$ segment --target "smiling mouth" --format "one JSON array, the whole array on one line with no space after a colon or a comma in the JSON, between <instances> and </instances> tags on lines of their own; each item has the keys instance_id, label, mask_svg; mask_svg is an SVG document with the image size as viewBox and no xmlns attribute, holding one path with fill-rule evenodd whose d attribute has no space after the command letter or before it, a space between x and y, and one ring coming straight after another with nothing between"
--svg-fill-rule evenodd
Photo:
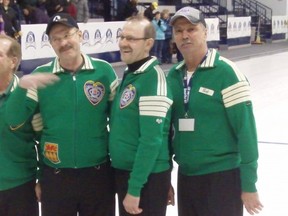
<instances>
[{"instance_id":1,"label":"smiling mouth","mask_svg":"<svg viewBox=\"0 0 288 216\"><path fill-rule=\"evenodd\" d=\"M186 42L182 44L182 46L189 45L192 43L190 42Z\"/></svg>"},{"instance_id":2,"label":"smiling mouth","mask_svg":"<svg viewBox=\"0 0 288 216\"><path fill-rule=\"evenodd\" d=\"M180 46L182 47L186 47L191 45L191 43L184 43Z\"/></svg>"},{"instance_id":3,"label":"smiling mouth","mask_svg":"<svg viewBox=\"0 0 288 216\"><path fill-rule=\"evenodd\" d=\"M61 54L63 52L65 52L71 49L71 47L64 47L60 49Z\"/></svg>"},{"instance_id":4,"label":"smiling mouth","mask_svg":"<svg viewBox=\"0 0 288 216\"><path fill-rule=\"evenodd\" d=\"M129 50L123 50L120 52L127 54L127 53L131 53L131 51Z\"/></svg>"}]
</instances>

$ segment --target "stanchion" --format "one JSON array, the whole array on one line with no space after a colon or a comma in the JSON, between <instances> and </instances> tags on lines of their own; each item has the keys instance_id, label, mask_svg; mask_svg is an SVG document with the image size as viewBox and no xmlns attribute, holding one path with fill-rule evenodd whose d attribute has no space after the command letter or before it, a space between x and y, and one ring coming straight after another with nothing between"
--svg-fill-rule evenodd
<instances>
[{"instance_id":1,"label":"stanchion","mask_svg":"<svg viewBox=\"0 0 288 216\"><path fill-rule=\"evenodd\" d=\"M261 41L260 30L261 17L259 17L258 26L256 38L256 40L251 43L254 44L258 44L259 45L264 43Z\"/></svg>"}]
</instances>

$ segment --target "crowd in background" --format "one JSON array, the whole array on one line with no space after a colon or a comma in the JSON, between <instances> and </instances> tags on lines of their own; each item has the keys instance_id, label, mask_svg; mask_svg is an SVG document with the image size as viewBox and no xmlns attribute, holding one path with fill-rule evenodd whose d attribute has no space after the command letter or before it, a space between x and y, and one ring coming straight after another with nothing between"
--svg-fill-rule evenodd
<instances>
[{"instance_id":1,"label":"crowd in background","mask_svg":"<svg viewBox=\"0 0 288 216\"><path fill-rule=\"evenodd\" d=\"M161 64L164 63L168 63L168 64L172 63L172 54L177 54L177 60L182 62L183 58L179 51L177 53L177 48L173 42L172 33L172 28L169 23L170 21L170 12L167 8L161 11L158 8L158 2L152 2L144 11L143 15L152 22L154 27L156 31L156 36L154 45L151 51L151 55L156 56ZM121 21L126 19L129 17L140 13L137 8L138 0L126 0L126 5L124 0L123 1L124 4L119 5L118 10L118 17L117 19Z\"/></svg>"},{"instance_id":2,"label":"crowd in background","mask_svg":"<svg viewBox=\"0 0 288 216\"><path fill-rule=\"evenodd\" d=\"M10 36L17 39L21 36L21 24L43 24L48 22L49 17L53 16L54 14L59 12L68 13L79 22L88 22L89 16L89 9L87 0L0 0L0 24L1 22L0 32Z\"/></svg>"},{"instance_id":3,"label":"crowd in background","mask_svg":"<svg viewBox=\"0 0 288 216\"><path fill-rule=\"evenodd\" d=\"M78 22L82 22L87 23L90 16L89 11L90 10L88 0L0 0L0 34L6 34L20 41L21 31L21 24L43 24L47 23L50 17L57 13L62 12L70 14ZM172 32L170 24L169 26L170 18L170 12L166 9L162 11L159 11L157 2L152 2L144 11L143 15L153 23L156 31L156 39L155 44L150 53L155 56L160 60L160 64L165 63L171 63L172 59L172 54L177 52L177 49L175 45L172 41ZM138 0L121 0L123 1L118 1L116 21L125 21L128 17L139 14L139 12L137 8ZM103 14L104 21L112 19L107 15L105 15L105 7L111 8L111 5L105 5L103 0L101 8L104 10L102 16ZM181 54L178 51L177 58L178 62L182 60ZM96 8L94 12L98 12Z\"/></svg>"}]
</instances>

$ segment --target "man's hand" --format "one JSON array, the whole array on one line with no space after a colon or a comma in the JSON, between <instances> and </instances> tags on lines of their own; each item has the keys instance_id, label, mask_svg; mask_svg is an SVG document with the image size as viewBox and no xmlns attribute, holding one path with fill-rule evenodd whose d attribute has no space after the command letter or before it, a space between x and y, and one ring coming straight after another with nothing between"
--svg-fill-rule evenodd
<instances>
[{"instance_id":1,"label":"man's hand","mask_svg":"<svg viewBox=\"0 0 288 216\"><path fill-rule=\"evenodd\" d=\"M123 201L123 205L126 211L130 214L139 214L143 211L140 207L139 209L140 197L136 197L131 195L127 193Z\"/></svg>"},{"instance_id":2,"label":"man's hand","mask_svg":"<svg viewBox=\"0 0 288 216\"><path fill-rule=\"evenodd\" d=\"M241 198L244 206L249 214L254 215L255 213L257 214L262 210L263 206L259 199L258 193L257 192L253 193L246 192L242 192Z\"/></svg>"},{"instance_id":3,"label":"man's hand","mask_svg":"<svg viewBox=\"0 0 288 216\"><path fill-rule=\"evenodd\" d=\"M37 89L39 88L43 88L56 82L59 80L59 77L54 74L48 73L37 73L33 74L25 75L20 79L19 85L21 88L30 89L28 88L33 88Z\"/></svg>"},{"instance_id":4,"label":"man's hand","mask_svg":"<svg viewBox=\"0 0 288 216\"><path fill-rule=\"evenodd\" d=\"M171 205L174 206L175 204L175 199L174 195L175 195L173 186L171 184L168 192L168 196L167 205Z\"/></svg>"},{"instance_id":5,"label":"man's hand","mask_svg":"<svg viewBox=\"0 0 288 216\"><path fill-rule=\"evenodd\" d=\"M37 199L38 202L41 202L41 190L40 183L37 183L35 187L35 192Z\"/></svg>"}]
</instances>

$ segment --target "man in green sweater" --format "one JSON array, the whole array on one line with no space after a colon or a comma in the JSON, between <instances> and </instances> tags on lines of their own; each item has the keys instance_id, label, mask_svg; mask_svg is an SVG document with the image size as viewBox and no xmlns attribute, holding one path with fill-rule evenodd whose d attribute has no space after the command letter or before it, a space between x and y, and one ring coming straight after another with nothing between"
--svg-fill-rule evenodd
<instances>
[{"instance_id":1,"label":"man in green sweater","mask_svg":"<svg viewBox=\"0 0 288 216\"><path fill-rule=\"evenodd\" d=\"M234 63L223 57L214 49L208 49L206 40L207 36L206 24L202 12L191 7L183 7L171 19L170 24L172 24L175 43L185 59L173 67L168 74L168 83L172 90L174 100L172 112L172 120L175 132L173 144L175 159L179 166L178 175L178 198L179 216L243 216L243 204L250 214L258 213L262 209L262 205L259 199L255 184L257 180L257 163L258 155L256 130L250 94L250 87L246 78L237 68Z\"/></svg>"},{"instance_id":2,"label":"man in green sweater","mask_svg":"<svg viewBox=\"0 0 288 216\"><path fill-rule=\"evenodd\" d=\"M118 79L111 65L105 61L87 56L80 51L80 44L82 40L82 34L76 22L70 15L59 13L51 17L46 29L51 44L57 56L50 62L37 68L33 73L22 77L17 88L8 103L9 110L13 110L15 114L9 114L7 118L11 126L21 125L32 114L39 108L43 121L43 132L41 137L39 154L43 163L43 169L40 181L42 194L41 199L42 214L48 216L62 216L91 215L114 216L114 202L115 196L113 188L113 174L108 153L108 138L107 121L111 103L118 83Z\"/></svg>"},{"instance_id":3,"label":"man in green sweater","mask_svg":"<svg viewBox=\"0 0 288 216\"><path fill-rule=\"evenodd\" d=\"M15 73L21 60L21 48L19 43L13 39L4 35L0 35L0 120L0 216L36 216L39 214L38 205L34 188L36 183L37 162L36 145L36 133L40 132L42 128L41 122L41 118L39 114L29 117L26 122L15 128L10 128L5 119L5 110L8 112L14 112L6 108L7 102L18 84L19 80Z\"/></svg>"},{"instance_id":4,"label":"man in green sweater","mask_svg":"<svg viewBox=\"0 0 288 216\"><path fill-rule=\"evenodd\" d=\"M170 174L171 164L168 145L168 136L170 121L170 107L172 103L170 91L167 86L165 74L159 66L158 60L154 57L149 56L149 52L153 46L155 35L155 30L152 24L145 18L140 16L136 16L129 19L124 25L123 30L119 38L119 43L121 58L127 65L122 82L116 94L113 104L111 114L110 135L109 148L113 167L115 168L115 172L116 190L118 195L120 216L135 214L143 216L165 216L170 182Z\"/></svg>"}]
</instances>

